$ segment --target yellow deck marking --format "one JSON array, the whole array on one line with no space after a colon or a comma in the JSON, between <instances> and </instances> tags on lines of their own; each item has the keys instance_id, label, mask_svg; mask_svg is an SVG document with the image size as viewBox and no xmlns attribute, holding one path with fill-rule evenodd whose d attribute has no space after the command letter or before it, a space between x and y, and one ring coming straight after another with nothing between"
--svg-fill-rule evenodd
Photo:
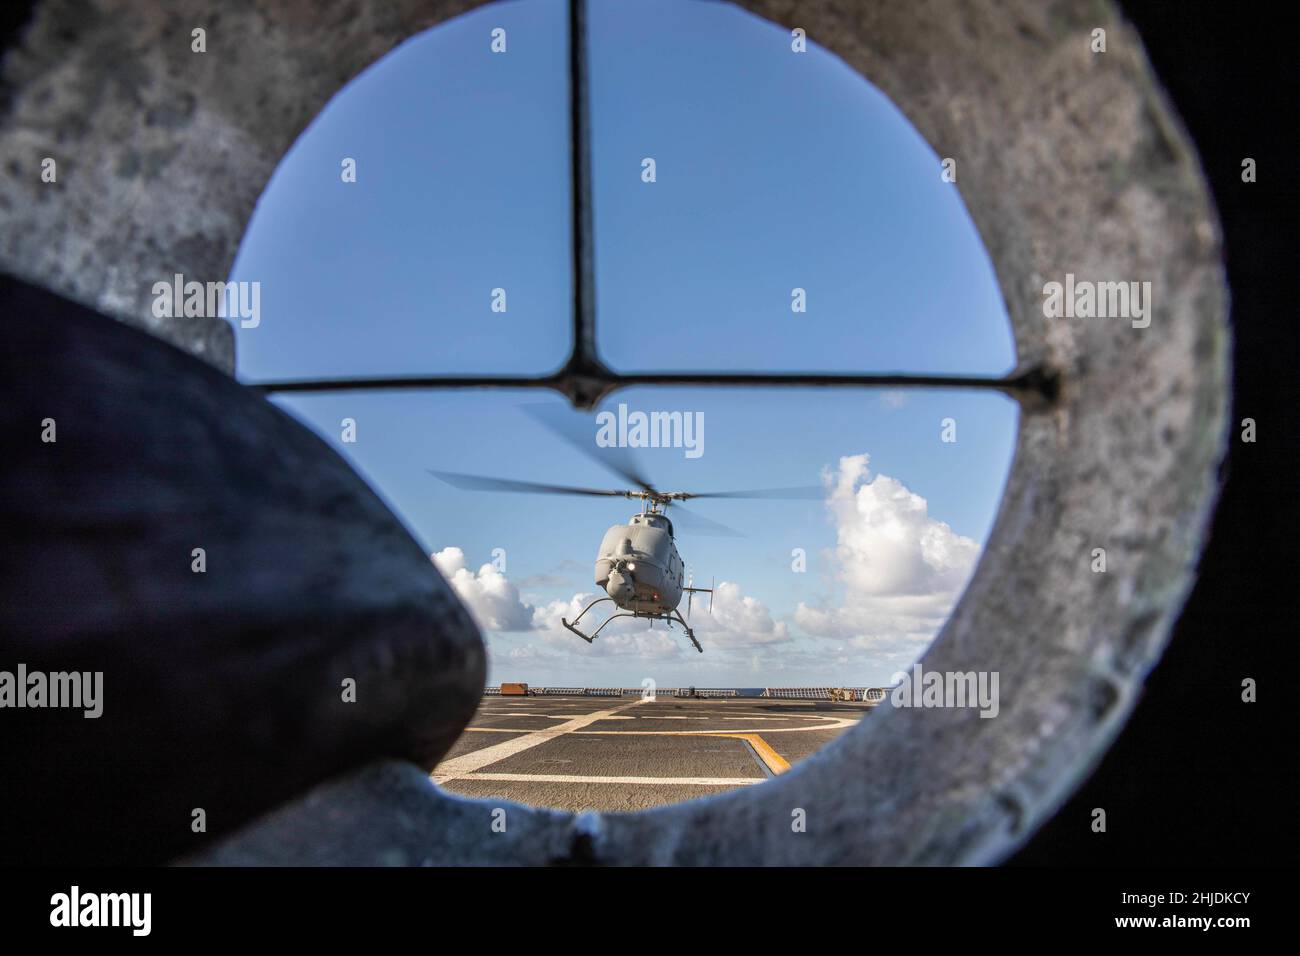
<instances>
[{"instance_id":1,"label":"yellow deck marking","mask_svg":"<svg viewBox=\"0 0 1300 956\"><path fill-rule=\"evenodd\" d=\"M717 734L713 736L726 737L744 740L750 744L770 771L775 775L781 774L790 769L790 764L773 749L760 735L752 733L742 733L738 734Z\"/></svg>"}]
</instances>

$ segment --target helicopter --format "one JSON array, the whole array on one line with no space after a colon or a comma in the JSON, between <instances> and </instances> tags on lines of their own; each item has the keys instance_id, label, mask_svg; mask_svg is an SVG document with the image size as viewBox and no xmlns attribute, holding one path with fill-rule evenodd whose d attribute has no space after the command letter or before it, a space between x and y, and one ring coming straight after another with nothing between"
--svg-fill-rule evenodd
<instances>
[{"instance_id":1,"label":"helicopter","mask_svg":"<svg viewBox=\"0 0 1300 956\"><path fill-rule=\"evenodd\" d=\"M600 454L586 441L541 419L577 449L637 487L623 490L585 488L432 470L428 473L461 490L534 493L605 497L622 497L641 501L641 509L624 523L611 526L604 534L594 563L595 583L607 596L593 600L571 621L562 617L563 626L590 644L611 621L628 616L679 624L697 651L704 651L678 605L686 595L688 617L694 595L708 593L711 613L714 588L696 588L685 572L685 565L677 549L676 530L666 511L672 505L682 527L693 533L729 537L744 537L739 532L694 513L680 504L687 500L709 498L820 499L825 491L819 486L714 492L659 491L614 449L600 447ZM617 610L588 635L578 625L590 610L609 601Z\"/></svg>"}]
</instances>

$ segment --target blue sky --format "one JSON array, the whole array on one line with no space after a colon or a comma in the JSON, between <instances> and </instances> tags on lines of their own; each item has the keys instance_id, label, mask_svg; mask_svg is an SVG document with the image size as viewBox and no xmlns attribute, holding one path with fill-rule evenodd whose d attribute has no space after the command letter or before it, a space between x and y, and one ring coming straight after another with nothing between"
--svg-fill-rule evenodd
<instances>
[{"instance_id":1,"label":"blue sky","mask_svg":"<svg viewBox=\"0 0 1300 956\"><path fill-rule=\"evenodd\" d=\"M639 389L616 393L604 406L704 413L706 453L692 461L679 449L644 449L638 456L659 487L690 491L826 483L826 501L700 501L695 510L746 532L744 540L679 535L679 546L698 583L723 582L713 616L693 614L705 655L661 627L613 629L590 648L555 622L594 590L591 568L602 532L634 510L630 501L465 493L435 481L426 467L613 488L622 484L541 429L519 406L560 397L522 392L364 393L275 399L346 455L432 554L488 631L493 681L636 686L649 675L662 685L879 684L921 652L955 598L992 523L1011 457L1017 412L1009 399L970 392ZM882 94L818 47L794 55L786 32L723 3L677 0L657 4L594 3L589 26L599 348L615 369L802 369L1003 373L1014 363L1009 326L985 252L952 184L940 182L938 158ZM359 76L328 105L281 162L254 214L231 277L262 282L262 324L237 331L241 379L427 372L546 372L567 354L570 299L566 12L559 0L524 0L482 8L408 42ZM489 52L492 28L507 29L507 53ZM791 313L791 288L807 289L808 312ZM357 159L357 183L340 181L342 158ZM342 418L357 420L357 442L340 442ZM956 419L957 441L940 441L941 419ZM491 289L506 289L507 312L491 311ZM657 182L641 181L643 158L655 158ZM807 553L807 571L792 570L792 549ZM505 569L491 566L493 548L505 549Z\"/></svg>"}]
</instances>

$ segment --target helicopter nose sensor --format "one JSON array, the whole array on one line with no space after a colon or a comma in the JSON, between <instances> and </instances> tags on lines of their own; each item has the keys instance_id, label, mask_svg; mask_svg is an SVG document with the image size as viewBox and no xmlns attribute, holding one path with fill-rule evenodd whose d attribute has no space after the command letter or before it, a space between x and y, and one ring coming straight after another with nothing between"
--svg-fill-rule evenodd
<instances>
[{"instance_id":1,"label":"helicopter nose sensor","mask_svg":"<svg viewBox=\"0 0 1300 956\"><path fill-rule=\"evenodd\" d=\"M619 604L632 600L634 593L634 586L632 580L621 570L614 570L610 574L605 585L606 592Z\"/></svg>"}]
</instances>

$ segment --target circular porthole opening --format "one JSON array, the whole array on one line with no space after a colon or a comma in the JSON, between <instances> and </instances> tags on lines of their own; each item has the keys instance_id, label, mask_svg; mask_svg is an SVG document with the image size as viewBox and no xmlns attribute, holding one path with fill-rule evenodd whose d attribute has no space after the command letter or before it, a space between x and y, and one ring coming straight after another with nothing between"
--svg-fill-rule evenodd
<instances>
[{"instance_id":1,"label":"circular porthole opening","mask_svg":"<svg viewBox=\"0 0 1300 956\"><path fill-rule=\"evenodd\" d=\"M784 774L871 715L912 672L959 599L991 530L1012 457L1018 412L1011 397L985 390L643 387L620 388L587 412L569 411L564 397L520 389L292 394L275 399L343 453L399 514L478 622L489 648L489 682L481 709L432 777L447 792L578 812L638 810L738 790ZM596 349L614 375L712 371L1001 376L1016 366L1010 326L992 267L945 163L886 97L829 53L734 7L683 1L654 7L594 6L587 31ZM411 39L340 91L281 161L251 220L230 279L261 286L263 320L238 332L239 376L250 381L553 373L571 350L572 251L567 4L541 3L486 7ZM977 675L968 703L994 713L996 687Z\"/></svg>"}]
</instances>

